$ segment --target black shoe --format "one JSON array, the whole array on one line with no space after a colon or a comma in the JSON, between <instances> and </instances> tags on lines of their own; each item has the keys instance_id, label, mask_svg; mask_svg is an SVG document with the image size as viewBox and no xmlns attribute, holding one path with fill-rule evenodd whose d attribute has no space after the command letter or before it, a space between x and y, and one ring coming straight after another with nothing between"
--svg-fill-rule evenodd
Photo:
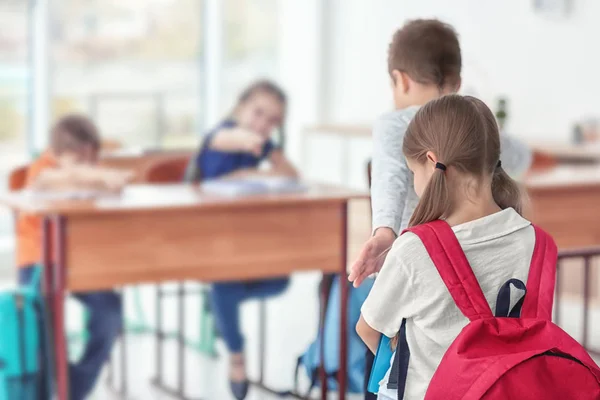
<instances>
[{"instance_id":1,"label":"black shoe","mask_svg":"<svg viewBox=\"0 0 600 400\"><path fill-rule=\"evenodd\" d=\"M230 381L230 387L231 391L236 399L239 400L244 400L248 392L249 388L249 383L246 379L246 381L238 382Z\"/></svg>"}]
</instances>

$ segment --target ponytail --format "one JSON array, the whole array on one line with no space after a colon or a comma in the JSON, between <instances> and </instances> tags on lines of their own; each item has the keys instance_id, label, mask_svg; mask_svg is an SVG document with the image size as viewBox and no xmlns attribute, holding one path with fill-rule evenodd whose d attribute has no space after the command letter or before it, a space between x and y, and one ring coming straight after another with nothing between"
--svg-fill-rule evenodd
<instances>
[{"instance_id":1,"label":"ponytail","mask_svg":"<svg viewBox=\"0 0 600 400\"><path fill-rule=\"evenodd\" d=\"M516 210L521 215L523 211L523 199L522 192L519 186L505 171L500 164L494 170L492 181L492 192L493 198L496 203L501 209L512 208Z\"/></svg>"},{"instance_id":2,"label":"ponytail","mask_svg":"<svg viewBox=\"0 0 600 400\"><path fill-rule=\"evenodd\" d=\"M411 227L433 221L444 217L452 209L451 198L448 188L447 178L445 171L436 168L434 173L426 187L409 222L409 226Z\"/></svg>"}]
</instances>

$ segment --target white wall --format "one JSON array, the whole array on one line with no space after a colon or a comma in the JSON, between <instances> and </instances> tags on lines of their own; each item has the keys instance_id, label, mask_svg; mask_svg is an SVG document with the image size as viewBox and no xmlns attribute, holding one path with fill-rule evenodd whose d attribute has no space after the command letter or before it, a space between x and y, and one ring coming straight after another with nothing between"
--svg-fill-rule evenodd
<instances>
[{"instance_id":1,"label":"white wall","mask_svg":"<svg viewBox=\"0 0 600 400\"><path fill-rule=\"evenodd\" d=\"M283 1L279 2L280 21L278 34L279 38L279 78L289 97L288 115L286 119L287 137L287 154L296 163L300 163L301 147L301 131L304 126L316 123L320 119L319 110L320 89L322 76L320 57L322 38L322 9L323 3L319 0Z\"/></svg>"},{"instance_id":2,"label":"white wall","mask_svg":"<svg viewBox=\"0 0 600 400\"><path fill-rule=\"evenodd\" d=\"M509 130L530 140L569 141L573 122L577 119L600 111L600 46L596 43L600 35L600 0L573 0L573 11L569 17L561 20L551 20L533 11L533 1L525 0L331 0L334 8L329 25L332 41L329 74L324 80L331 104L327 106L329 122L348 123L370 123L375 117L392 106L386 65L387 47L393 33L405 20L420 17L436 17L454 25L460 35L464 61L463 90L480 97L493 106L498 95L506 95L510 101Z\"/></svg>"}]
</instances>

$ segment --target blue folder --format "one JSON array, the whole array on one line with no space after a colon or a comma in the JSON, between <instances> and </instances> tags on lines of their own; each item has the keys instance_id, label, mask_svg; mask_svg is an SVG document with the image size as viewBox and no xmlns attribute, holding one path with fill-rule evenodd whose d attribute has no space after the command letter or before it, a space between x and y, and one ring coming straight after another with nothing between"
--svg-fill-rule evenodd
<instances>
[{"instance_id":1,"label":"blue folder","mask_svg":"<svg viewBox=\"0 0 600 400\"><path fill-rule=\"evenodd\" d=\"M371 371L367 389L371 393L378 393L380 382L385 376L390 367L393 354L393 351L390 343L391 339L384 335L381 335L381 337Z\"/></svg>"}]
</instances>

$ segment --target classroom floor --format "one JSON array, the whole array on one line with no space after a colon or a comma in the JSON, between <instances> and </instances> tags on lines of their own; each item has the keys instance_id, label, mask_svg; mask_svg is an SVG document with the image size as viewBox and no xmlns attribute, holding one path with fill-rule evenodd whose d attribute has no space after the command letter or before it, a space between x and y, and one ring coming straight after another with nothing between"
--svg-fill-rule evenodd
<instances>
[{"instance_id":1,"label":"classroom floor","mask_svg":"<svg viewBox=\"0 0 600 400\"><path fill-rule=\"evenodd\" d=\"M287 390L292 388L294 383L294 371L297 358L306 348L315 337L317 326L316 313L318 309L317 295L317 285L320 278L319 274L309 273L295 275L287 292L281 296L267 302L267 341L266 382L278 390ZM191 350L187 351L186 374L187 383L186 388L190 399L221 400L234 399L229 392L227 380L228 363L222 343L217 341L217 350L220 355L216 359L201 355ZM149 383L155 372L154 358L155 354L155 341L148 335L128 335L128 382L131 395L128 399L153 400L165 400L173 398L157 391ZM258 373L258 302L249 302L243 306L242 325L247 341L246 347L250 377L256 377ZM173 385L177 383L177 351L174 341L165 346L163 369L165 380ZM106 384L100 384L92 399L103 400L120 399L108 389ZM252 388L247 400L272 400L283 398L257 389ZM174 328L176 324L174 304L166 304L164 309L166 326ZM195 299L185 304L189 314L186 320L192 326L198 319L198 308L194 308ZM155 309L145 306L153 304L153 288L146 287L140 292L144 308ZM130 311L133 306L133 293L128 292L127 307ZM306 375L301 372L301 387L305 388L309 384ZM118 347L114 353L115 361L120 356ZM351 400L363 398L357 395L347 397ZM191 328L187 333L192 337L194 333ZM338 398L333 392L330 399ZM146 317L151 320L152 315L148 313ZM72 315L78 313L73 309Z\"/></svg>"}]
</instances>

